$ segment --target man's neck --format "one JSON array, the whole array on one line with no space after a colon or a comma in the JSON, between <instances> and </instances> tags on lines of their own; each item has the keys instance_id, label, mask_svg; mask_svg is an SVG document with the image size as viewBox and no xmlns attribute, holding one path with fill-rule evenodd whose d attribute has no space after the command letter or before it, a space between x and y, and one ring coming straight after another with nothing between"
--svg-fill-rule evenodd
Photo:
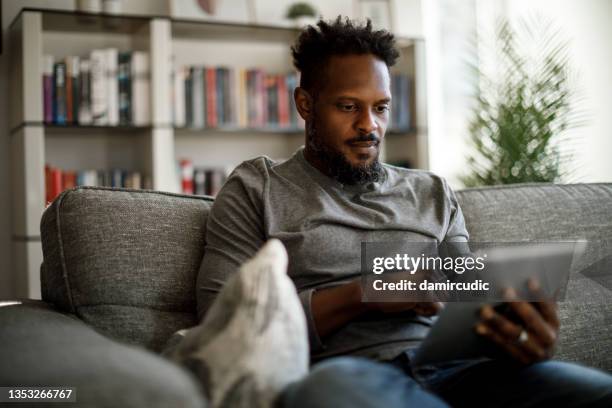
<instances>
[{"instance_id":1,"label":"man's neck","mask_svg":"<svg viewBox=\"0 0 612 408\"><path fill-rule=\"evenodd\" d=\"M306 142L304 149L303 154L306 161L315 168L325 175L332 178L332 176L329 172L329 168L323 164L323 162L315 153L310 150Z\"/></svg>"}]
</instances>

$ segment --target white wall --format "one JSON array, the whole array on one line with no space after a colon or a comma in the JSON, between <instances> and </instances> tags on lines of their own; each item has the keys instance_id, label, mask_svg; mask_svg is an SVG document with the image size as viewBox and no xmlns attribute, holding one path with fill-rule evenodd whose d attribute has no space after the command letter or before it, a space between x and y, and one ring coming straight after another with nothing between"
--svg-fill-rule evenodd
<instances>
[{"instance_id":1,"label":"white wall","mask_svg":"<svg viewBox=\"0 0 612 408\"><path fill-rule=\"evenodd\" d=\"M512 19L538 12L554 20L571 42L570 62L578 72L579 86L587 100L585 107L591 118L588 126L570 131L571 135L581 142L574 159L579 170L572 182L612 182L612 80L612 23L612 0L476 0L475 4L476 28L478 34L491 33L497 16L506 15ZM462 81L461 63L465 49L456 45L469 37L473 17L468 11L472 1L456 0L431 0L424 3L424 30L427 43L428 58L430 169L447 178L454 188L462 187L457 177L466 171L469 110L469 82L463 87L456 82Z\"/></svg>"},{"instance_id":2,"label":"white wall","mask_svg":"<svg viewBox=\"0 0 612 408\"><path fill-rule=\"evenodd\" d=\"M541 13L551 18L563 28L563 32L570 40L570 56L573 67L577 72L578 83L586 98L586 109L590 117L588 126L570 132L582 144L576 155L576 162L579 167L579 182L612 182L612 23L612 1L608 0L510 0L506 5L510 18L516 18L534 13Z\"/></svg>"},{"instance_id":3,"label":"white wall","mask_svg":"<svg viewBox=\"0 0 612 408\"><path fill-rule=\"evenodd\" d=\"M476 54L472 41L476 36L476 0L436 0L423 2L423 15L427 65L428 126L429 156L430 170L446 178L453 187L459 186L458 176L465 172L465 158L467 154L467 133L468 123L476 79L469 72L467 63Z\"/></svg>"}]
</instances>

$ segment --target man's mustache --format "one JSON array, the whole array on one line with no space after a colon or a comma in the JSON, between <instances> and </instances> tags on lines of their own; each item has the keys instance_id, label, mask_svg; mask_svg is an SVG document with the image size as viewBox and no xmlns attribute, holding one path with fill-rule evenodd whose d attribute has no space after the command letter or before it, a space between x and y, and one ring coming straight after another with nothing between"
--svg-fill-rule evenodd
<instances>
[{"instance_id":1,"label":"man's mustache","mask_svg":"<svg viewBox=\"0 0 612 408\"><path fill-rule=\"evenodd\" d=\"M365 135L358 135L357 137L349 139L347 142L349 144L360 142L376 142L376 144L380 144L380 139L376 134L372 133Z\"/></svg>"}]
</instances>

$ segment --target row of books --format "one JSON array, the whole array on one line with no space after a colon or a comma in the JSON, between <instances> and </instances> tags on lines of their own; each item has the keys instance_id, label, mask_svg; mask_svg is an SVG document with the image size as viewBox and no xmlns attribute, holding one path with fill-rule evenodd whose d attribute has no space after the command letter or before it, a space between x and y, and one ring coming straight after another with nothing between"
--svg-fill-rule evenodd
<instances>
[{"instance_id":1,"label":"row of books","mask_svg":"<svg viewBox=\"0 0 612 408\"><path fill-rule=\"evenodd\" d=\"M146 126L150 124L151 118L149 59L148 53L139 51L121 52L114 48L92 50L87 58L72 55L58 61L49 55L44 55L43 83L44 123L61 125ZM172 88L173 124L178 127L211 128L301 129L304 125L296 110L293 93L299 82L298 73L270 74L260 69L190 66L173 69ZM406 75L393 73L391 81L393 99L391 108L390 129L405 130L410 129L410 78Z\"/></svg>"},{"instance_id":2,"label":"row of books","mask_svg":"<svg viewBox=\"0 0 612 408\"><path fill-rule=\"evenodd\" d=\"M192 161L188 159L181 159L179 163L180 186L183 193L188 194L216 196L228 176L227 168L194 166Z\"/></svg>"},{"instance_id":3,"label":"row of books","mask_svg":"<svg viewBox=\"0 0 612 408\"><path fill-rule=\"evenodd\" d=\"M389 129L405 131L411 128L410 103L410 93L411 89L410 84L410 79L408 75L400 74L392 74L391 81L392 103L391 102Z\"/></svg>"},{"instance_id":4,"label":"row of books","mask_svg":"<svg viewBox=\"0 0 612 408\"><path fill-rule=\"evenodd\" d=\"M220 67L189 66L176 68L173 75L173 124L178 127L205 128L247 128L294 129L303 128L303 123L296 110L293 98L293 91L298 85L298 77L297 73L281 74L269 74L260 69L251 69Z\"/></svg>"},{"instance_id":5,"label":"row of books","mask_svg":"<svg viewBox=\"0 0 612 408\"><path fill-rule=\"evenodd\" d=\"M45 168L45 184L46 192L45 196L47 204L53 201L62 191L78 186L94 186L115 187L134 188L139 189L144 188L148 189L152 188L150 177L143 177L141 173L128 171L120 169L102 170L91 170L75 171L62 169L48 165Z\"/></svg>"},{"instance_id":6,"label":"row of books","mask_svg":"<svg viewBox=\"0 0 612 408\"><path fill-rule=\"evenodd\" d=\"M149 124L151 116L150 107L149 57L147 52L120 52L115 48L92 50L88 57L72 56L57 60L51 55L44 55L43 82L44 123L61 125L144 126Z\"/></svg>"}]
</instances>

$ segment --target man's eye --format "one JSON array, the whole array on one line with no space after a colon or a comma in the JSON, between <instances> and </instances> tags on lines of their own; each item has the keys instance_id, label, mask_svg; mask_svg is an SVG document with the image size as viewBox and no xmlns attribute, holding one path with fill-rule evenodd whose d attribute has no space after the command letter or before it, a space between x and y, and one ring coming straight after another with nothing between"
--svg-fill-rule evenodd
<instances>
[{"instance_id":1,"label":"man's eye","mask_svg":"<svg viewBox=\"0 0 612 408\"><path fill-rule=\"evenodd\" d=\"M353 111L356 109L356 105L352 104L339 104L338 106L341 110L349 112L349 111Z\"/></svg>"},{"instance_id":2,"label":"man's eye","mask_svg":"<svg viewBox=\"0 0 612 408\"><path fill-rule=\"evenodd\" d=\"M389 106L387 105L380 105L376 107L376 111L379 113L383 113L389 110Z\"/></svg>"}]
</instances>

